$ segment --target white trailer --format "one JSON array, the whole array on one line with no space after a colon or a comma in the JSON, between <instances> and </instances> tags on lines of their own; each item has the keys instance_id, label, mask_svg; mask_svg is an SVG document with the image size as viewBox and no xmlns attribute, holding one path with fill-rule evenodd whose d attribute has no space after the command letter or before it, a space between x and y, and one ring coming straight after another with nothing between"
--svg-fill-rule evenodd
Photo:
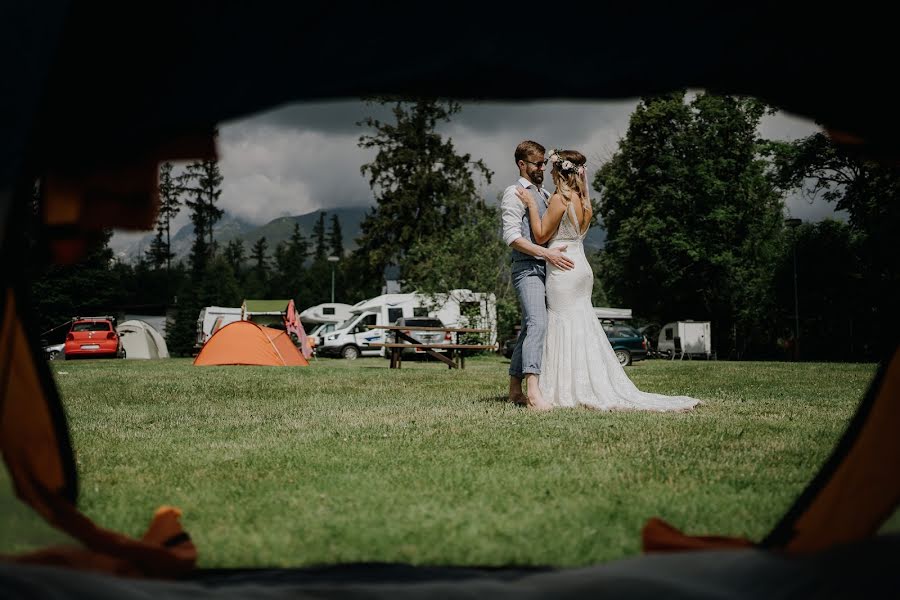
<instances>
[{"instance_id":1,"label":"white trailer","mask_svg":"<svg viewBox=\"0 0 900 600\"><path fill-rule=\"evenodd\" d=\"M697 321L688 320L667 323L660 330L657 347L658 351L671 357L690 358L697 356L702 356L708 359L712 356L711 333L711 326L709 321Z\"/></svg>"},{"instance_id":2,"label":"white trailer","mask_svg":"<svg viewBox=\"0 0 900 600\"><path fill-rule=\"evenodd\" d=\"M241 307L228 307L211 306L201 309L197 322L197 335L195 344L195 348L199 348L204 345L211 335L226 325L233 322L241 320L242 311Z\"/></svg>"}]
</instances>

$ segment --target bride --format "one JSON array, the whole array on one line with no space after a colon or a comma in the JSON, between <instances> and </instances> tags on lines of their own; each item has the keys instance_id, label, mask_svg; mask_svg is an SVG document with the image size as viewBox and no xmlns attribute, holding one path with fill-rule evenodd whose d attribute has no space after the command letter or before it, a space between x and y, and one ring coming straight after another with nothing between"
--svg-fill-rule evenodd
<instances>
[{"instance_id":1,"label":"bride","mask_svg":"<svg viewBox=\"0 0 900 600\"><path fill-rule=\"evenodd\" d=\"M543 363L540 388L548 408L581 406L601 410L675 411L692 409L700 400L682 396L668 396L640 391L631 381L620 364L592 307L591 298L594 276L584 252L583 241L590 226L592 207L588 196L585 169L586 158L575 150L554 151L550 152L551 174L556 187L544 216L540 217L533 197L523 189L516 189L517 196L527 207L531 229L538 244L549 241L548 247L567 246L566 252L575 265L573 270L561 270L547 263L546 288L548 321L543 353Z\"/></svg>"}]
</instances>

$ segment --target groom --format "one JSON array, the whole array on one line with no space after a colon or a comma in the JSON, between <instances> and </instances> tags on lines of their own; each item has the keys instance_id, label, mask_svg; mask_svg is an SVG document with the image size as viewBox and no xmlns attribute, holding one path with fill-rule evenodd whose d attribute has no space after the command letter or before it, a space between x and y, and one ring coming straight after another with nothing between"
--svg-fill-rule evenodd
<instances>
[{"instance_id":1,"label":"groom","mask_svg":"<svg viewBox=\"0 0 900 600\"><path fill-rule=\"evenodd\" d=\"M564 254L565 245L552 250L535 243L524 204L517 197L515 191L518 186L527 189L535 199L541 218L546 210L550 194L542 186L545 164L545 147L533 141L523 141L516 148L514 156L520 175L517 183L505 189L501 202L501 210L504 240L512 249L511 263L512 281L517 293L523 315L521 330L513 353L509 370L510 379L509 398L512 402L540 410L548 408L540 392L539 381L547 319L545 292L546 261L563 270L573 269L574 263ZM523 393L522 382L524 378L528 395Z\"/></svg>"}]
</instances>

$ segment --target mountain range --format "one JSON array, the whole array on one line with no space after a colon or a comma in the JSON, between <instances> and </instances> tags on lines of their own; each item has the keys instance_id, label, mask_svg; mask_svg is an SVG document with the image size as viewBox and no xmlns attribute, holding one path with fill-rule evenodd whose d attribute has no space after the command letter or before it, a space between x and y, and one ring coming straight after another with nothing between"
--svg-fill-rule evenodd
<instances>
[{"instance_id":1,"label":"mountain range","mask_svg":"<svg viewBox=\"0 0 900 600\"><path fill-rule=\"evenodd\" d=\"M235 239L241 239L248 254L253 245L262 237L266 237L269 253L273 253L278 243L287 241L293 232L294 224L298 223L304 236L311 242L313 235L313 229L321 213L325 213L326 234L330 229L332 216L336 215L340 222L345 251L352 251L357 247L355 239L360 235L360 224L368 211L368 207L353 207L316 211L302 215L278 217L262 225L253 224L226 211L223 216L213 227L213 236L222 248L229 242ZM134 263L151 245L156 232L150 232L136 240L117 244L115 235L109 244L118 259L127 262ZM194 227L190 223L183 226L174 233L171 240L172 250L177 258L187 258L194 239Z\"/></svg>"},{"instance_id":2,"label":"mountain range","mask_svg":"<svg viewBox=\"0 0 900 600\"><path fill-rule=\"evenodd\" d=\"M325 210L319 210L302 215L278 217L262 225L253 224L226 211L221 219L213 227L213 236L222 248L232 239L241 239L248 254L253 245L262 237L266 238L270 255L280 242L288 241L293 231L294 224L298 223L304 236L311 242L314 227L321 213L325 213L326 232L330 230L332 216L336 214L340 222L345 251L349 252L357 248L356 239L360 234L360 224L369 210L369 207L350 207ZM148 249L156 233L150 232L138 239L126 242L118 241L114 235L110 245L118 259L124 262L134 263ZM185 258L189 255L194 236L194 227L190 223L181 227L172 237L172 250L177 258ZM591 228L585 240L585 248L595 250L602 248L605 242L605 232L600 226Z\"/></svg>"}]
</instances>

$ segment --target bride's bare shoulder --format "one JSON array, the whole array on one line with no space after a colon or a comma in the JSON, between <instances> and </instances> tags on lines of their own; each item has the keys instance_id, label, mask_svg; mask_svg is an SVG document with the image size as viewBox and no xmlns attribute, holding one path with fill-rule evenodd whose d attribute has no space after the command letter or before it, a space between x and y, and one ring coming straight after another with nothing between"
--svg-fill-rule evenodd
<instances>
[{"instance_id":1,"label":"bride's bare shoulder","mask_svg":"<svg viewBox=\"0 0 900 600\"><path fill-rule=\"evenodd\" d=\"M550 204L556 203L563 206L567 203L567 199L562 193L557 191L558 192L554 192L550 199Z\"/></svg>"}]
</instances>

